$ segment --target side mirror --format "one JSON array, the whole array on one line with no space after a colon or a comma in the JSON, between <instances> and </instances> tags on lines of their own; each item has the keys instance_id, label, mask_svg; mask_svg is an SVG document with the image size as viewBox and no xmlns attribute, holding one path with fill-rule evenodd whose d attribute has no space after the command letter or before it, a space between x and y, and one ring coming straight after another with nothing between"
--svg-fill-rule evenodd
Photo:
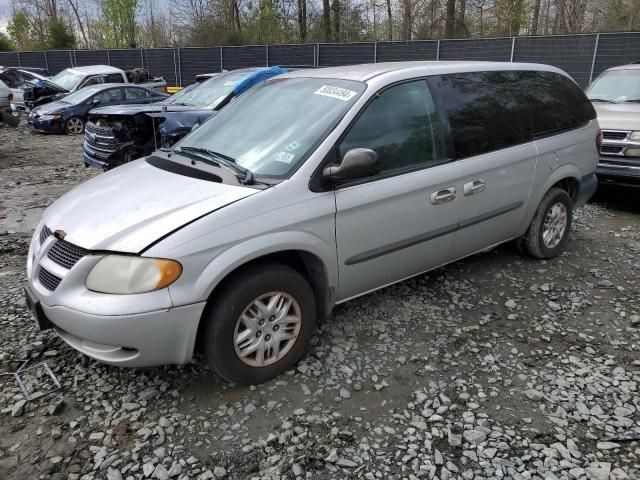
<instances>
[{"instance_id":1,"label":"side mirror","mask_svg":"<svg viewBox=\"0 0 640 480\"><path fill-rule=\"evenodd\" d=\"M362 178L378 174L381 170L381 166L377 154L373 150L362 148L357 148L348 151L344 156L341 164L331 164L325 167L323 171L323 178L327 181L335 183L346 180Z\"/></svg>"},{"instance_id":2,"label":"side mirror","mask_svg":"<svg viewBox=\"0 0 640 480\"><path fill-rule=\"evenodd\" d=\"M94 97L91 102L91 103L95 105L100 104L100 99L95 97Z\"/></svg>"}]
</instances>

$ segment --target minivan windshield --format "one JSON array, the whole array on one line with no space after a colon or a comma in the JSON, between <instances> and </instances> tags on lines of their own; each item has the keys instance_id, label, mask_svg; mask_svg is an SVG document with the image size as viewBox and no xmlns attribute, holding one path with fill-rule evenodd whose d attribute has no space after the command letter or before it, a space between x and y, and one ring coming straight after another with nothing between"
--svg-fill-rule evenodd
<instances>
[{"instance_id":1,"label":"minivan windshield","mask_svg":"<svg viewBox=\"0 0 640 480\"><path fill-rule=\"evenodd\" d=\"M213 107L231 93L236 83L242 80L252 72L243 72L222 74L208 80L198 85L181 95L179 91L168 103L179 105L184 105L198 107Z\"/></svg>"},{"instance_id":2,"label":"minivan windshield","mask_svg":"<svg viewBox=\"0 0 640 480\"><path fill-rule=\"evenodd\" d=\"M633 102L640 102L640 69L624 69L609 71L600 76L587 90L587 95L590 100L594 102L618 103Z\"/></svg>"},{"instance_id":3,"label":"minivan windshield","mask_svg":"<svg viewBox=\"0 0 640 480\"><path fill-rule=\"evenodd\" d=\"M365 85L359 82L335 79L309 78L282 78L269 81L257 87L229 105L176 145L176 152L182 147L206 149L233 159L241 166L257 175L272 177L284 177L294 170L296 166L307 158L365 90Z\"/></svg>"},{"instance_id":4,"label":"minivan windshield","mask_svg":"<svg viewBox=\"0 0 640 480\"><path fill-rule=\"evenodd\" d=\"M67 69L60 72L49 80L69 91L73 89L83 77L83 74Z\"/></svg>"}]
</instances>

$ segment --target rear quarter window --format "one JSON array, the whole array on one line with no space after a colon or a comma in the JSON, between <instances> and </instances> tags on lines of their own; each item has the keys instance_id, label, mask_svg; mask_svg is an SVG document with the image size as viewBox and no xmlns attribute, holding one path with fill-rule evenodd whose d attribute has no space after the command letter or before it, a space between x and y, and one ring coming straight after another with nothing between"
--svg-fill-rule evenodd
<instances>
[{"instance_id":1,"label":"rear quarter window","mask_svg":"<svg viewBox=\"0 0 640 480\"><path fill-rule=\"evenodd\" d=\"M541 71L520 71L518 76L527 93L534 137L542 137L583 126L591 120L596 118L595 110L583 91L570 79L560 73Z\"/></svg>"},{"instance_id":2,"label":"rear quarter window","mask_svg":"<svg viewBox=\"0 0 640 480\"><path fill-rule=\"evenodd\" d=\"M465 158L532 141L530 119L527 109L527 96L515 73L511 71L490 71L488 72L467 72L440 76L436 80L450 124L456 159Z\"/></svg>"}]
</instances>

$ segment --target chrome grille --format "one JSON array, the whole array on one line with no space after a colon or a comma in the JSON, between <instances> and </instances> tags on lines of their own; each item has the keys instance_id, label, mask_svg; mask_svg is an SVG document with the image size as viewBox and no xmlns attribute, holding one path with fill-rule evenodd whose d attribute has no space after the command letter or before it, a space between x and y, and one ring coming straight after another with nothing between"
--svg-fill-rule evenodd
<instances>
[{"instance_id":1,"label":"chrome grille","mask_svg":"<svg viewBox=\"0 0 640 480\"><path fill-rule=\"evenodd\" d=\"M89 251L77 246L63 240L58 240L51 248L47 254L48 258L67 269L71 269L81 258L87 255Z\"/></svg>"},{"instance_id":2,"label":"chrome grille","mask_svg":"<svg viewBox=\"0 0 640 480\"><path fill-rule=\"evenodd\" d=\"M54 275L42 267L40 267L39 274L39 281L47 290L54 291L57 287L61 281L61 278Z\"/></svg>"},{"instance_id":3,"label":"chrome grille","mask_svg":"<svg viewBox=\"0 0 640 480\"><path fill-rule=\"evenodd\" d=\"M614 155L618 155L622 153L623 148L622 146L608 145L602 145L601 149L601 153L604 154Z\"/></svg>"},{"instance_id":4,"label":"chrome grille","mask_svg":"<svg viewBox=\"0 0 640 480\"><path fill-rule=\"evenodd\" d=\"M44 225L41 230L40 232L39 239L40 244L44 243L44 242L52 233L50 229L45 225Z\"/></svg>"},{"instance_id":5,"label":"chrome grille","mask_svg":"<svg viewBox=\"0 0 640 480\"><path fill-rule=\"evenodd\" d=\"M603 138L603 139L608 140L623 140L627 138L629 132L625 131L606 131L606 130L602 132Z\"/></svg>"},{"instance_id":6,"label":"chrome grille","mask_svg":"<svg viewBox=\"0 0 640 480\"><path fill-rule=\"evenodd\" d=\"M87 146L94 150L99 150L105 152L112 152L116 151L118 147L118 143L114 136L112 128L106 127L99 127L90 122L85 125L85 146Z\"/></svg>"}]
</instances>

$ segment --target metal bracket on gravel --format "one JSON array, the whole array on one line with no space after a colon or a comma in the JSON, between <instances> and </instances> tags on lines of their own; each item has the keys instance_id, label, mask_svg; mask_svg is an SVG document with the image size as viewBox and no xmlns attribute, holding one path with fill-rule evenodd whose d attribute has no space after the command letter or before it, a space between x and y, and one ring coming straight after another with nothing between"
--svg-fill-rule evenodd
<instances>
[{"instance_id":1,"label":"metal bracket on gravel","mask_svg":"<svg viewBox=\"0 0 640 480\"><path fill-rule=\"evenodd\" d=\"M14 374L14 378L21 389L26 400L29 401L44 397L52 393L62 389L62 386L57 378L46 362L42 362L33 366L23 369L24 363ZM23 373L43 367L44 371L56 387L34 397L30 395L24 382L22 377Z\"/></svg>"}]
</instances>

